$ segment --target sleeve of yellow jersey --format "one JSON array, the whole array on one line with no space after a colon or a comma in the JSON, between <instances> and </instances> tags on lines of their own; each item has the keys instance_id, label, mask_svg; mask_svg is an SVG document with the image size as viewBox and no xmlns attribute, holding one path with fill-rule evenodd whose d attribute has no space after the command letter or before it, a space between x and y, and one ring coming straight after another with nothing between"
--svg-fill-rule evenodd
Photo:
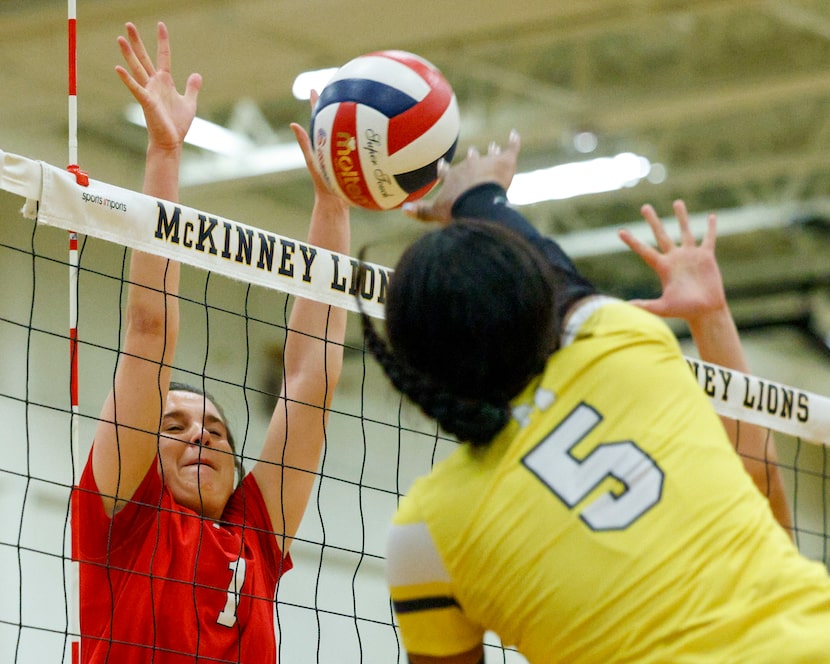
<instances>
[{"instance_id":1,"label":"sleeve of yellow jersey","mask_svg":"<svg viewBox=\"0 0 830 664\"><path fill-rule=\"evenodd\" d=\"M387 544L387 579L403 642L408 653L441 657L445 657L465 652L481 644L485 631L466 617L453 592L452 579L434 543L426 523L418 518L415 501L411 494L403 499L389 532Z\"/></svg>"}]
</instances>

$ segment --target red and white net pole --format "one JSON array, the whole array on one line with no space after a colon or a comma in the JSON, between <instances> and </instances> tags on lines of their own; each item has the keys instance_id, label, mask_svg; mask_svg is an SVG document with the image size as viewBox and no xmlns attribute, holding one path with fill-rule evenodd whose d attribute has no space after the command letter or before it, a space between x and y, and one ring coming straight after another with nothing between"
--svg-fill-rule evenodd
<instances>
[{"instance_id":1,"label":"red and white net pole","mask_svg":"<svg viewBox=\"0 0 830 664\"><path fill-rule=\"evenodd\" d=\"M79 440L78 422L79 418L78 391L78 351L77 328L78 304L78 240L76 231L69 231L69 319L70 387L71 413L70 418L71 455L73 461L72 476L73 486L80 478ZM77 129L77 21L75 0L68 0L68 144L69 156L68 169L79 173ZM72 509L70 519L69 546L72 553L68 576L69 586L67 594L68 600L68 638L72 664L80 664L79 585L79 565L76 553L77 531L79 525Z\"/></svg>"}]
</instances>

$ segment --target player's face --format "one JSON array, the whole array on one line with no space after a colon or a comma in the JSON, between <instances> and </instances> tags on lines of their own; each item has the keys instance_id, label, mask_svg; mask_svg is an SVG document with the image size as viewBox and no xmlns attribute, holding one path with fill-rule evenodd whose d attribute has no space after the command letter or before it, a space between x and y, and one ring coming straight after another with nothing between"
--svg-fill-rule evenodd
<instances>
[{"instance_id":1,"label":"player's face","mask_svg":"<svg viewBox=\"0 0 830 664\"><path fill-rule=\"evenodd\" d=\"M169 391L159 439L159 471L165 484L170 490L178 503L210 518L219 519L233 490L235 475L235 464L226 426L215 405L201 395L185 391Z\"/></svg>"}]
</instances>

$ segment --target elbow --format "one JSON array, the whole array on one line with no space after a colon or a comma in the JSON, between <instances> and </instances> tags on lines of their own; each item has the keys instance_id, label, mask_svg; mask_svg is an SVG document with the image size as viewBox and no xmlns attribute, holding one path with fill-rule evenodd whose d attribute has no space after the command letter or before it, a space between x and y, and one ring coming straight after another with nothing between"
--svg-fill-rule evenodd
<instances>
[{"instance_id":1,"label":"elbow","mask_svg":"<svg viewBox=\"0 0 830 664\"><path fill-rule=\"evenodd\" d=\"M162 338L169 337L173 332L176 326L176 318L173 312L163 310L160 312L144 309L140 307L130 307L127 312L126 322L128 334L132 334L144 337L155 337Z\"/></svg>"},{"instance_id":2,"label":"elbow","mask_svg":"<svg viewBox=\"0 0 830 664\"><path fill-rule=\"evenodd\" d=\"M169 364L175 352L178 338L178 317L173 313L159 315L137 309L129 309L127 313L124 351L154 362Z\"/></svg>"}]
</instances>

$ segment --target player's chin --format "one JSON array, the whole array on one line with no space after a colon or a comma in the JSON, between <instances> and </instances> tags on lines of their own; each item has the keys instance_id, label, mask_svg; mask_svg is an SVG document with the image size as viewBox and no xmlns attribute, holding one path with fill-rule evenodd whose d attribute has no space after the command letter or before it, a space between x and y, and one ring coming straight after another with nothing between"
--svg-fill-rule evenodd
<instances>
[{"instance_id":1,"label":"player's chin","mask_svg":"<svg viewBox=\"0 0 830 664\"><path fill-rule=\"evenodd\" d=\"M210 483L195 481L182 481L175 487L171 487L171 492L176 503L193 511L199 514L208 515L212 513L214 505L218 502L215 491L211 487Z\"/></svg>"},{"instance_id":2,"label":"player's chin","mask_svg":"<svg viewBox=\"0 0 830 664\"><path fill-rule=\"evenodd\" d=\"M180 476L184 487L188 493L195 497L196 501L229 495L233 488L234 477L223 470L206 464L195 464L184 468Z\"/></svg>"},{"instance_id":3,"label":"player's chin","mask_svg":"<svg viewBox=\"0 0 830 664\"><path fill-rule=\"evenodd\" d=\"M183 497L192 495L198 497L200 493L210 490L215 481L216 475L216 471L210 467L203 464L196 464L182 467L178 474L177 488L172 487L175 495L178 494Z\"/></svg>"}]
</instances>

